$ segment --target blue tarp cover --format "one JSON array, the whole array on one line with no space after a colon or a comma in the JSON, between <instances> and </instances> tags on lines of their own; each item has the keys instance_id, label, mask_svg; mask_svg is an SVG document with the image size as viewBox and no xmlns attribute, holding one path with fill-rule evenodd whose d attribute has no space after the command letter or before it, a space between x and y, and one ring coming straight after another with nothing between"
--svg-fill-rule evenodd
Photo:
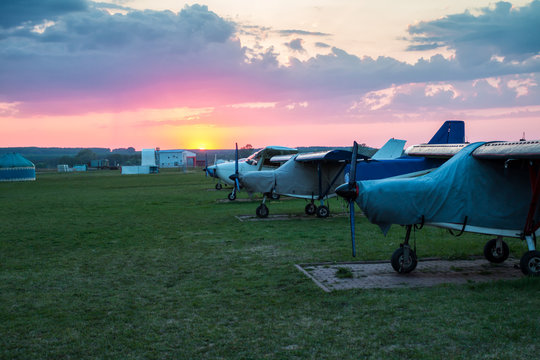
<instances>
[{"instance_id":1,"label":"blue tarp cover","mask_svg":"<svg viewBox=\"0 0 540 360\"><path fill-rule=\"evenodd\" d=\"M505 170L504 161L483 160L475 159L471 154L481 143L474 143L465 148L439 168L428 174L417 178L359 181L359 195L356 201L371 222L379 225L385 234L388 230L391 224L409 225L422 223L422 215L426 223L437 222L463 223L467 217L467 225L513 230L523 229L531 199L531 190L528 167L516 164Z\"/></svg>"}]
</instances>

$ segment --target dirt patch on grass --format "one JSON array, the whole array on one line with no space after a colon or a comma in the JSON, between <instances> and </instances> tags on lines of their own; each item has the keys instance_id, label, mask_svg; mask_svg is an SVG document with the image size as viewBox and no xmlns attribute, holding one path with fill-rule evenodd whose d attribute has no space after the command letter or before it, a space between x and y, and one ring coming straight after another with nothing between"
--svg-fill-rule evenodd
<instances>
[{"instance_id":1,"label":"dirt patch on grass","mask_svg":"<svg viewBox=\"0 0 540 360\"><path fill-rule=\"evenodd\" d=\"M517 279L523 276L517 264L520 262L516 259L508 259L504 264L491 264L484 259L466 260L419 259L417 268L409 274L399 274L394 271L389 261L339 263L301 264L295 265L299 270L311 279L326 292L359 288L367 289L376 288L394 288L427 287L445 283L452 284L461 284L509 279ZM352 276L348 277L340 276L344 269L348 270Z\"/></svg>"}]
</instances>

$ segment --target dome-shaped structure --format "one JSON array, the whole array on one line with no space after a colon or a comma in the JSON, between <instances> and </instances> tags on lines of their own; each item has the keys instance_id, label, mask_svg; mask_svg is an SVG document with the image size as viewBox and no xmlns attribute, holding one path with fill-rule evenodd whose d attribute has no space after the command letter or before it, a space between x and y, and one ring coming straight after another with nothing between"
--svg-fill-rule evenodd
<instances>
[{"instance_id":1,"label":"dome-shaped structure","mask_svg":"<svg viewBox=\"0 0 540 360\"><path fill-rule=\"evenodd\" d=\"M35 167L33 163L25 158L19 154L15 153L9 153L0 157L0 181L28 181L36 179L35 172Z\"/></svg>"}]
</instances>

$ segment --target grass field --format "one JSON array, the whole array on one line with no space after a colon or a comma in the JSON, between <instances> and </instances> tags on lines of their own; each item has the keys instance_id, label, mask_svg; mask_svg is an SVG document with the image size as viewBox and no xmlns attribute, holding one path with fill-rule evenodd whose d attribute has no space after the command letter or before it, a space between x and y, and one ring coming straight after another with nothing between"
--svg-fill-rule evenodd
<instances>
[{"instance_id":1,"label":"grass field","mask_svg":"<svg viewBox=\"0 0 540 360\"><path fill-rule=\"evenodd\" d=\"M401 290L360 290L325 293L293 266L297 263L352 260L347 217L311 220L240 222L233 215L254 214L257 202L216 202L226 197L227 191L213 191L213 182L201 173L162 172L156 175L122 176L114 172L60 173L39 174L36 182L0 183L1 234L0 239L0 359L306 359L529 359L538 357L540 328L540 279L523 278L519 280ZM441 229L426 228L416 234L419 257L461 258L481 254L487 237L466 234L456 239ZM401 240L405 230L394 226L387 237L383 237L378 228L357 217L358 260L388 259ZM269 204L270 213L303 213L303 200L284 200ZM526 248L518 239L508 239L512 255L519 258ZM344 204L333 198L330 211L341 211Z\"/></svg>"}]
</instances>

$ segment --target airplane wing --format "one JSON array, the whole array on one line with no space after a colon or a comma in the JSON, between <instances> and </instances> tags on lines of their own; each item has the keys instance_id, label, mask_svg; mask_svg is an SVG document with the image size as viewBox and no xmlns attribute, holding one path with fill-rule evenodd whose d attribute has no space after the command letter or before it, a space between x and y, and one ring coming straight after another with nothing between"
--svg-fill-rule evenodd
<instances>
[{"instance_id":1,"label":"airplane wing","mask_svg":"<svg viewBox=\"0 0 540 360\"><path fill-rule=\"evenodd\" d=\"M446 159L450 158L455 155L465 147L469 143L464 143L462 144L424 144L414 145L410 147L405 150L405 154L409 156L417 156L431 158L441 158Z\"/></svg>"},{"instance_id":2,"label":"airplane wing","mask_svg":"<svg viewBox=\"0 0 540 360\"><path fill-rule=\"evenodd\" d=\"M273 157L277 155L281 155L294 154L298 153L298 150L294 148L291 148L279 146L267 146L262 150L261 157L269 158Z\"/></svg>"},{"instance_id":3,"label":"airplane wing","mask_svg":"<svg viewBox=\"0 0 540 360\"><path fill-rule=\"evenodd\" d=\"M478 159L539 159L540 155L538 152L540 145L540 140L534 141L506 142L497 141L486 143L475 150L471 155ZM465 143L463 144L422 144L409 147L405 152L406 155L413 156L418 156L436 158L451 158L469 144Z\"/></svg>"},{"instance_id":4,"label":"airplane wing","mask_svg":"<svg viewBox=\"0 0 540 360\"><path fill-rule=\"evenodd\" d=\"M290 154L288 155L277 155L270 158L270 162L281 163L283 163L287 161L296 154Z\"/></svg>"},{"instance_id":5,"label":"airplane wing","mask_svg":"<svg viewBox=\"0 0 540 360\"><path fill-rule=\"evenodd\" d=\"M339 150L335 150L325 151L320 152L308 153L299 154L295 159L296 161L301 162L346 162L350 161L352 153L351 151L343 150ZM359 154L358 157L360 159L369 159L369 157Z\"/></svg>"},{"instance_id":6,"label":"airplane wing","mask_svg":"<svg viewBox=\"0 0 540 360\"><path fill-rule=\"evenodd\" d=\"M540 140L534 141L506 142L492 142L484 144L475 150L472 154L472 156L478 159L520 159L533 160L540 159Z\"/></svg>"}]
</instances>

